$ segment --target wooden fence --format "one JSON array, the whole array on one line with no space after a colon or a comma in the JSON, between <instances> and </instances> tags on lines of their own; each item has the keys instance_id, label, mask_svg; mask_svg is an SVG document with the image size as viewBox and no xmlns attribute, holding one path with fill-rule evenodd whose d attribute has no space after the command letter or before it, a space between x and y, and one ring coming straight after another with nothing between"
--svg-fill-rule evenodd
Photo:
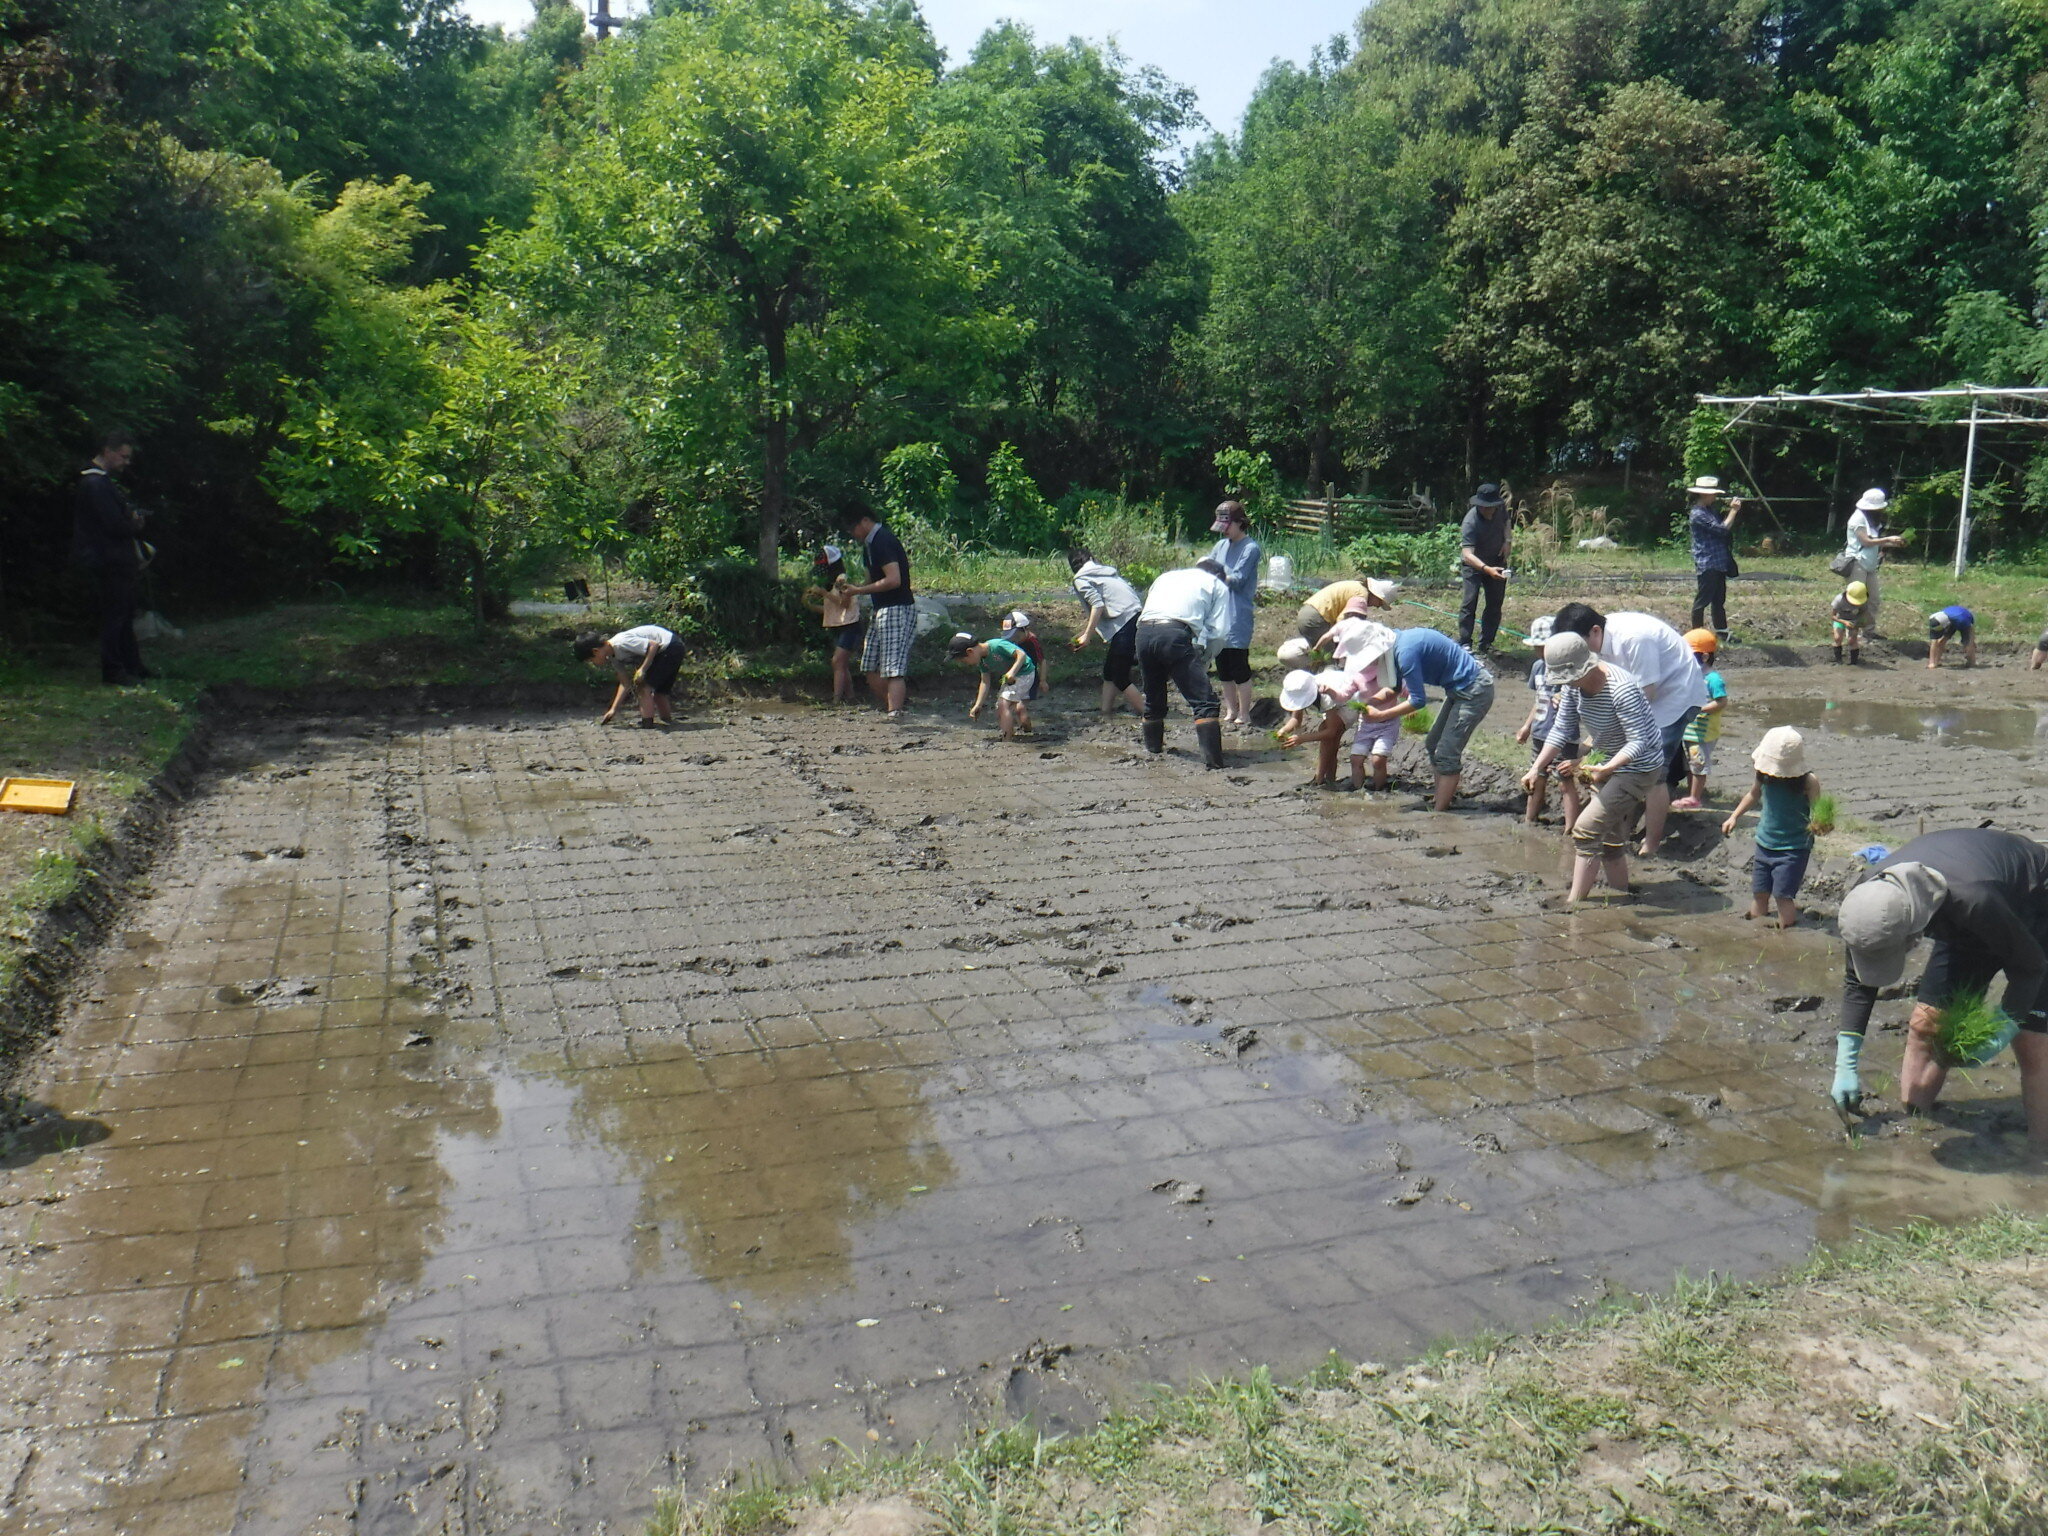
<instances>
[{"instance_id":1,"label":"wooden fence","mask_svg":"<svg viewBox=\"0 0 2048 1536\"><path fill-rule=\"evenodd\" d=\"M1430 497L1418 492L1401 501L1353 496L1289 501L1277 521L1279 529L1290 534L1321 538L1328 544L1341 544L1369 533L1419 533L1437 525L1442 520Z\"/></svg>"}]
</instances>

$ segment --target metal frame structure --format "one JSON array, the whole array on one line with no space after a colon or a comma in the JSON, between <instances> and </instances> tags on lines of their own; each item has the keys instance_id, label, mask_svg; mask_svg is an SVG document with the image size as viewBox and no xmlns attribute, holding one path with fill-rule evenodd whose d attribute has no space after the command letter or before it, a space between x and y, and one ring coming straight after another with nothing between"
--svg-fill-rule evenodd
<instances>
[{"instance_id":1,"label":"metal frame structure","mask_svg":"<svg viewBox=\"0 0 2048 1536\"><path fill-rule=\"evenodd\" d=\"M1954 573L1959 578L1967 565L1970 528L1970 505L1979 428L1986 425L2048 428L2048 387L1989 387L1966 383L1934 390L1864 390L1847 393L1794 393L1782 390L1755 396L1697 395L1698 404L1731 410L1723 429L1738 462L1753 485L1757 479L1733 440L1733 431L1755 411L1784 407L1815 408L1866 413L1879 419L1925 426L1954 425L1967 427ZM1950 418L1928 415L1926 406L1940 400L1969 401L1969 415Z\"/></svg>"}]
</instances>

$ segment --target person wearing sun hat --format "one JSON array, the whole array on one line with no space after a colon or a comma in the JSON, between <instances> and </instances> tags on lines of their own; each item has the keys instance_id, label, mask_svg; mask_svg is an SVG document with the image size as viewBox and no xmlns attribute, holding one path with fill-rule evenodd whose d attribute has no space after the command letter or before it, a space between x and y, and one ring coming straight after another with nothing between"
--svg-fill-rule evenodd
<instances>
[{"instance_id":1,"label":"person wearing sun hat","mask_svg":"<svg viewBox=\"0 0 2048 1536\"><path fill-rule=\"evenodd\" d=\"M1848 580L1861 580L1867 588L1865 631L1870 638L1878 638L1877 625L1881 595L1878 572L1886 551L1903 550L1904 538L1884 533L1883 522L1889 499L1883 489L1872 487L1860 495L1847 524L1845 554L1849 567L1840 573Z\"/></svg>"},{"instance_id":2,"label":"person wearing sun hat","mask_svg":"<svg viewBox=\"0 0 2048 1536\"><path fill-rule=\"evenodd\" d=\"M1558 689L1551 683L1542 652L1553 631L1554 619L1546 614L1532 621L1526 641L1537 653L1529 666L1528 685L1533 696L1530 712L1515 734L1516 742L1530 744L1532 764L1542 751L1558 705ZM1575 751L1568 751L1558 763L1547 769L1527 792L1524 823L1535 826L1545 806L1547 778L1553 774L1559 778L1565 825L1568 831L1581 811Z\"/></svg>"},{"instance_id":3,"label":"person wearing sun hat","mask_svg":"<svg viewBox=\"0 0 2048 1536\"><path fill-rule=\"evenodd\" d=\"M1429 706L1429 686L1441 687L1444 697L1424 740L1434 773L1433 811L1444 812L1453 809L1462 774L1464 749L1495 701L1495 680L1491 671L1476 657L1436 629L1417 626L1396 631L1390 659L1406 697L1366 709L1364 719L1375 726L1398 720ZM1347 665L1363 667L1363 660L1356 657Z\"/></svg>"},{"instance_id":4,"label":"person wearing sun hat","mask_svg":"<svg viewBox=\"0 0 2048 1536\"><path fill-rule=\"evenodd\" d=\"M1726 612L1727 581L1739 572L1733 550L1732 529L1744 505L1741 497L1731 497L1715 476L1701 476L1686 489L1690 502L1688 528L1696 576L1696 588L1690 620L1694 630L1705 628L1711 615L1713 632L1724 641L1729 633ZM1726 507L1719 505L1725 497Z\"/></svg>"},{"instance_id":5,"label":"person wearing sun hat","mask_svg":"<svg viewBox=\"0 0 2048 1536\"><path fill-rule=\"evenodd\" d=\"M1541 751L1522 781L1526 791L1534 788L1552 763L1565 756L1578 757L1582 732L1607 759L1581 771L1594 789L1592 800L1570 826L1575 862L1567 906L1584 901L1603 872L1610 887L1625 896L1630 890L1626 845L1637 814L1663 774L1663 738L1641 684L1622 667L1602 660L1581 634L1559 629L1545 642L1543 657L1549 681L1560 688L1560 703Z\"/></svg>"},{"instance_id":6,"label":"person wearing sun hat","mask_svg":"<svg viewBox=\"0 0 2048 1536\"><path fill-rule=\"evenodd\" d=\"M1458 623L1458 643L1469 650L1473 647L1475 614L1484 598L1484 611L1479 623L1477 652L1483 654L1490 650L1498 630L1507 582L1507 564L1511 540L1511 517L1506 496L1498 483L1481 484L1470 500L1461 528L1460 571L1463 587Z\"/></svg>"},{"instance_id":7,"label":"person wearing sun hat","mask_svg":"<svg viewBox=\"0 0 2048 1536\"><path fill-rule=\"evenodd\" d=\"M1845 640L1848 648L1847 659L1852 664L1860 663L1860 647L1863 630L1869 619L1870 589L1865 581L1851 580L1832 601L1830 607L1833 647L1833 663L1843 663Z\"/></svg>"},{"instance_id":8,"label":"person wearing sun hat","mask_svg":"<svg viewBox=\"0 0 2048 1536\"><path fill-rule=\"evenodd\" d=\"M2019 1067L2029 1141L2048 1149L2048 994L2048 848L2029 838L1990 827L1923 833L1862 874L1842 900L1837 923L1847 954L1831 1103L1844 1118L1860 1111L1860 1050L1879 991L1902 981L1913 946L1924 935L1933 946L1917 986L1900 1071L1900 1097L1909 1112L1925 1112L1938 1100L1948 1068L1936 1047L1946 1009L1960 998L1982 995L2002 971L2006 981L2001 1002Z\"/></svg>"},{"instance_id":9,"label":"person wearing sun hat","mask_svg":"<svg viewBox=\"0 0 2048 1536\"><path fill-rule=\"evenodd\" d=\"M1384 609L1390 606L1389 601L1381 601L1369 594L1348 600L1338 619L1312 647L1314 651L1329 650L1334 655L1340 669L1352 666L1366 636L1392 632L1387 625L1371 616L1375 606ZM1391 593L1393 584L1375 583Z\"/></svg>"},{"instance_id":10,"label":"person wearing sun hat","mask_svg":"<svg viewBox=\"0 0 2048 1536\"><path fill-rule=\"evenodd\" d=\"M1792 929L1798 922L1797 898L1811 858L1814 840L1813 805L1820 795L1819 779L1807 770L1803 735L1793 727L1781 726L1769 729L1751 755L1755 778L1722 825L1722 835L1731 837L1742 815L1753 806L1761 806L1752 865L1752 904L1745 917L1760 921L1766 918L1775 899L1780 930Z\"/></svg>"},{"instance_id":11,"label":"person wearing sun hat","mask_svg":"<svg viewBox=\"0 0 2048 1536\"><path fill-rule=\"evenodd\" d=\"M1348 729L1352 732L1350 787L1363 788L1367 758L1372 759L1374 792L1386 789L1388 763L1399 733L1398 720L1373 723L1365 718L1366 705L1392 700L1399 679L1391 664L1397 634L1386 626L1372 622L1354 650L1354 660L1316 674L1302 668L1289 673L1282 686L1281 704L1290 714L1278 735L1283 748L1311 739L1320 743L1315 784L1334 784L1338 749ZM1312 733L1302 730L1305 711L1315 705L1325 711L1322 726Z\"/></svg>"}]
</instances>

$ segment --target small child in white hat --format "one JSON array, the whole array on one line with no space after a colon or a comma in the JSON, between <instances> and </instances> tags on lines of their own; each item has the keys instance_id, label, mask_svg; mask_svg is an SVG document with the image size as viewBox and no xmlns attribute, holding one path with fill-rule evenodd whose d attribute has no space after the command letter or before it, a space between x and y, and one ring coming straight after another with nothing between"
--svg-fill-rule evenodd
<instances>
[{"instance_id":1,"label":"small child in white hat","mask_svg":"<svg viewBox=\"0 0 2048 1536\"><path fill-rule=\"evenodd\" d=\"M1033 664L1031 690L1027 696L1027 700L1037 700L1049 691L1043 647L1035 632L1032 619L1023 610L1012 610L1001 619L1001 637L1016 645L1030 656Z\"/></svg>"},{"instance_id":2,"label":"small child in white hat","mask_svg":"<svg viewBox=\"0 0 2048 1536\"><path fill-rule=\"evenodd\" d=\"M1751 756L1756 777L1722 826L1724 836L1732 835L1742 815L1753 806L1761 805L1752 870L1752 904L1745 917L1754 920L1765 919L1775 898L1780 930L1795 928L1799 917L1796 900L1810 861L1814 841L1813 804L1821 796L1820 780L1807 769L1802 734L1793 727L1782 726L1769 729Z\"/></svg>"},{"instance_id":3,"label":"small child in white hat","mask_svg":"<svg viewBox=\"0 0 2048 1536\"><path fill-rule=\"evenodd\" d=\"M1532 621L1526 642L1536 653L1531 662L1527 682L1534 698L1528 715L1513 739L1530 746L1532 763L1541 752L1558 705L1557 689L1550 685L1542 649L1554 630L1554 618L1545 614ZM1581 808L1576 761L1557 763L1527 791L1524 823L1536 826L1547 801L1547 778L1553 773L1559 781L1566 830L1577 821Z\"/></svg>"}]
</instances>

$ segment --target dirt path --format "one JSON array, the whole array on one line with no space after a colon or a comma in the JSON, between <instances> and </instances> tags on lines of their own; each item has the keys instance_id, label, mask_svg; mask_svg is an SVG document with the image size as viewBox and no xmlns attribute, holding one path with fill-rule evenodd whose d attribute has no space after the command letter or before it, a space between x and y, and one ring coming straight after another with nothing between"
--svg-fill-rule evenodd
<instances>
[{"instance_id":1,"label":"dirt path","mask_svg":"<svg viewBox=\"0 0 2048 1536\"><path fill-rule=\"evenodd\" d=\"M1439 818L1361 797L1298 794L1299 763L1248 748L1228 775L1135 756L1128 731L1048 714L1038 743L1002 748L950 706L899 728L807 707L710 709L673 737L534 717L256 719L226 737L227 767L191 809L123 943L106 953L33 1086L52 1117L8 1159L4 1511L22 1532L619 1529L664 1485L758 1463L809 1469L849 1446L903 1447L997 1413L1081 1426L1140 1382L1413 1351L1445 1333L1534 1325L1613 1290L1664 1286L1677 1271L1761 1274L1860 1224L2046 1203L2037 1184L1980 1168L2013 1122L2009 1067L1959 1085L1953 1125L1847 1148L1818 1103L1830 1038L1836 955L1823 935L1756 933L1727 914L1731 859L1701 828L1651 872L1644 905L1562 918L1538 911L1559 845L1484 812ZM2048 795L2027 752L1851 732L1815 740L1819 770L1873 826L2048 822ZM1742 672L1723 761L1739 763L1769 713L1968 697L1997 743L2017 743L2038 679L2007 667L1969 677L1826 671Z\"/></svg>"}]
</instances>

